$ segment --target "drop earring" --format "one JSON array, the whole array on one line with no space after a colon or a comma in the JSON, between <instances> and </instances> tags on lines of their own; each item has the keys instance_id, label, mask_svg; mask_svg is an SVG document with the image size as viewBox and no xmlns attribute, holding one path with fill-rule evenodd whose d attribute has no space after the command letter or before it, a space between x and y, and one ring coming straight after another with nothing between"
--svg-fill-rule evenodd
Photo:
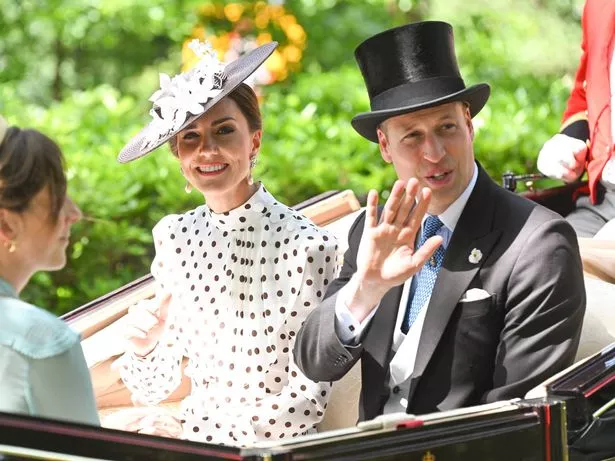
<instances>
[{"instance_id":1,"label":"drop earring","mask_svg":"<svg viewBox=\"0 0 615 461\"><path fill-rule=\"evenodd\" d=\"M190 194L193 188L189 181L186 181L186 183L184 189L187 194ZM179 168L182 175L183 176L185 177L184 172L182 167L180 165L180 168Z\"/></svg>"},{"instance_id":2,"label":"drop earring","mask_svg":"<svg viewBox=\"0 0 615 461\"><path fill-rule=\"evenodd\" d=\"M248 183L250 186L254 184L252 173L253 168L256 166L257 162L256 155L250 157L250 162L249 164L250 168L248 178Z\"/></svg>"}]
</instances>

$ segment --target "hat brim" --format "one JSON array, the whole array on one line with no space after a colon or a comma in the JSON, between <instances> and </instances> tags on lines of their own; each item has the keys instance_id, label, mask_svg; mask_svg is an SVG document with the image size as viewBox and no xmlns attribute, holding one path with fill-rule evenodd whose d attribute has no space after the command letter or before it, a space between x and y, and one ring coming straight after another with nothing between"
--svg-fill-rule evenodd
<instances>
[{"instance_id":1,"label":"hat brim","mask_svg":"<svg viewBox=\"0 0 615 461\"><path fill-rule=\"evenodd\" d=\"M481 83L442 97L417 104L396 108L362 113L357 115L352 119L351 123L353 127L360 135L373 142L378 143L377 129L380 124L387 119L396 116L452 102L461 101L469 103L470 113L472 117L479 113L486 103L490 94L490 86L485 83Z\"/></svg>"},{"instance_id":2,"label":"hat brim","mask_svg":"<svg viewBox=\"0 0 615 461\"><path fill-rule=\"evenodd\" d=\"M236 88L259 68L273 52L279 43L276 42L270 42L255 49L226 65L224 69L224 73L226 77L222 85L221 92L214 97L203 104L204 110L201 114L189 116L179 129L172 131L147 148L142 148L152 126L151 122L135 135L126 145L119 154L117 160L121 163L126 163L146 155L162 145L186 127L205 114L212 107Z\"/></svg>"}]
</instances>

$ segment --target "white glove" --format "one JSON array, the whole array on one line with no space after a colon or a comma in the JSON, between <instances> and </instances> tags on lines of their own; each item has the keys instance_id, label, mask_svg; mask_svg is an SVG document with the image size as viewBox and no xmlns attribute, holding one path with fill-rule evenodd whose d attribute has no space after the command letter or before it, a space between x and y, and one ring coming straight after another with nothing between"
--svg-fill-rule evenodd
<instances>
[{"instance_id":1,"label":"white glove","mask_svg":"<svg viewBox=\"0 0 615 461\"><path fill-rule=\"evenodd\" d=\"M557 179L561 179L567 182L572 182L576 180L583 174L588 151L587 145L584 141L562 134L556 134L544 144L539 154L537 162L537 166L540 172L547 176Z\"/></svg>"},{"instance_id":2,"label":"white glove","mask_svg":"<svg viewBox=\"0 0 615 461\"><path fill-rule=\"evenodd\" d=\"M128 343L126 348L132 351L138 355L144 356L151 352L157 344L165 328L171 299L171 294L164 294L155 298L141 301L129 308L128 313L123 319L125 328L124 335Z\"/></svg>"}]
</instances>

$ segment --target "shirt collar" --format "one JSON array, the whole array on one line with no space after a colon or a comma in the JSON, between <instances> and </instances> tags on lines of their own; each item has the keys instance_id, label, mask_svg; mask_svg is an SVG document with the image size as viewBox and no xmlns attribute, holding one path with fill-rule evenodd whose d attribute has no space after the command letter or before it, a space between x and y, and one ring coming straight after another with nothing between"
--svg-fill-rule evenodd
<instances>
[{"instance_id":1,"label":"shirt collar","mask_svg":"<svg viewBox=\"0 0 615 461\"><path fill-rule=\"evenodd\" d=\"M474 164L474 168L472 177L468 185L459 197L442 213L438 217L446 228L452 232L454 231L459 219L476 184L478 175L478 168L475 162Z\"/></svg>"}]
</instances>

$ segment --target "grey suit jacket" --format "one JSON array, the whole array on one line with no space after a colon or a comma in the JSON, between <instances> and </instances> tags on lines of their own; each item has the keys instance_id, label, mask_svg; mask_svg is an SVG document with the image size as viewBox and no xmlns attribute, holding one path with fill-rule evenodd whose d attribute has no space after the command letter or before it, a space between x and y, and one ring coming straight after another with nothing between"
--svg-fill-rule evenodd
<instances>
[{"instance_id":1,"label":"grey suit jacket","mask_svg":"<svg viewBox=\"0 0 615 461\"><path fill-rule=\"evenodd\" d=\"M421 336L408 398L408 412L419 414L523 396L530 389L572 363L578 346L585 307L585 294L581 260L576 236L570 225L558 215L537 204L502 189L480 167L477 183L461 215L450 242L430 300ZM334 332L336 292L346 284L356 270L356 255L364 224L364 214L355 221L349 233L349 246L339 278L332 282L321 305L310 314L298 334L294 350L295 360L304 374L315 381L336 381L346 374L360 357L362 365L361 420L374 418L382 412L390 391L388 385L392 340L402 289L401 285L392 289L385 295L357 347L345 347ZM458 303L464 292L471 288L480 288L491 294L491 298L470 302ZM473 249L479 249L483 256L476 265L468 258Z\"/></svg>"}]
</instances>

